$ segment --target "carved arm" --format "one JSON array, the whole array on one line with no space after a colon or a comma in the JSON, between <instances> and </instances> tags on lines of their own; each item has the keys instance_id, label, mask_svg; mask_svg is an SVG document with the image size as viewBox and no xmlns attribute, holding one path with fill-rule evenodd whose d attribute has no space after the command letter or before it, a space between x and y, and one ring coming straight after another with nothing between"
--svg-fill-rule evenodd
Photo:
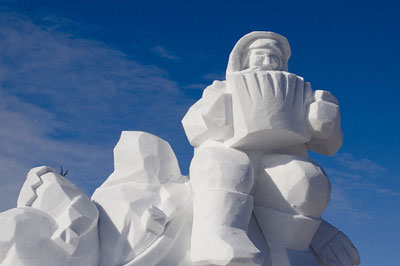
<instances>
[{"instance_id":1,"label":"carved arm","mask_svg":"<svg viewBox=\"0 0 400 266\"><path fill-rule=\"evenodd\" d=\"M313 91L313 101L308 105L307 119L309 128L312 133L312 140L306 144L309 150L326 155L333 155L338 151L342 144L343 136L341 128L341 117L337 99L328 91L320 90Z\"/></svg>"}]
</instances>

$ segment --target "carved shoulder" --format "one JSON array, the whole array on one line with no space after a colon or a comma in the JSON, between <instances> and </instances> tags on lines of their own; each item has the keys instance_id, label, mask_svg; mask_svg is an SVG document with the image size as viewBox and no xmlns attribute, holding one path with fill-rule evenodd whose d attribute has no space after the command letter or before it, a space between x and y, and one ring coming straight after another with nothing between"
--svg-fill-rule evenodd
<instances>
[{"instance_id":1,"label":"carved shoulder","mask_svg":"<svg viewBox=\"0 0 400 266\"><path fill-rule=\"evenodd\" d=\"M226 85L224 81L214 81L211 85L206 88L203 93L202 98L198 101L189 109L182 122L186 134L191 145L197 147L208 140L223 141L231 137L233 133L232 120L232 101L230 92L226 89Z\"/></svg>"}]
</instances>

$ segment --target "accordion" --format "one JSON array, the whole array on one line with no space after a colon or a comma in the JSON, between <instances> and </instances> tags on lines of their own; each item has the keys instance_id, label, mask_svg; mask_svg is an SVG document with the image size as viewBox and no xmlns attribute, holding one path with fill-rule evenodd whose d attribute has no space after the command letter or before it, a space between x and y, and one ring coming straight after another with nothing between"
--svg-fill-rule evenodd
<instances>
[{"instance_id":1,"label":"accordion","mask_svg":"<svg viewBox=\"0 0 400 266\"><path fill-rule=\"evenodd\" d=\"M226 142L229 146L244 149L268 149L281 148L300 144L308 142L311 138L311 134L308 128L306 120L306 109L311 99L312 92L310 83L304 82L303 78L294 74L283 71L260 70L256 71L252 70L244 71L227 74L227 86L232 95L233 118L234 128L234 136Z\"/></svg>"}]
</instances>

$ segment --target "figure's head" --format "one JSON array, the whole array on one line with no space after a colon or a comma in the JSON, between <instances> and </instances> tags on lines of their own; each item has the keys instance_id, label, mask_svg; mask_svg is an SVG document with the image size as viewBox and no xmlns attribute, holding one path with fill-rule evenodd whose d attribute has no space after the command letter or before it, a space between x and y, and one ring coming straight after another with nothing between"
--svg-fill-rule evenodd
<instances>
[{"instance_id":1,"label":"figure's head","mask_svg":"<svg viewBox=\"0 0 400 266\"><path fill-rule=\"evenodd\" d=\"M249 69L254 70L281 70L288 71L288 61L291 54L290 46L288 40L283 36L272 32L256 31L257 32L252 32L242 37L235 46L230 55L227 72L228 73L236 72Z\"/></svg>"},{"instance_id":2,"label":"figure's head","mask_svg":"<svg viewBox=\"0 0 400 266\"><path fill-rule=\"evenodd\" d=\"M245 53L242 54L242 69L263 70L283 70L284 64L284 58L282 52L279 48L279 44L276 40L272 39L262 38L264 39L257 39L249 46L247 54Z\"/></svg>"}]
</instances>

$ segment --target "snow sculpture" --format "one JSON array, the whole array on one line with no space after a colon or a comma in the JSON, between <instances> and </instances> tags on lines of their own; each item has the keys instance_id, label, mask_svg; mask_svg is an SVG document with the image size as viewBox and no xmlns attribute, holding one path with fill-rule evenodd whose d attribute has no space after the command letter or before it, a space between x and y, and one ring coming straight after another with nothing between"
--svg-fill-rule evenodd
<instances>
[{"instance_id":1,"label":"snow sculpture","mask_svg":"<svg viewBox=\"0 0 400 266\"><path fill-rule=\"evenodd\" d=\"M181 215L189 199L190 191L186 177L182 176L175 155L168 143L152 135L141 132L130 132L124 131L114 150L114 171L104 183L94 192L92 199L98 207L100 212L99 225L99 234L101 245L100 251L102 265L123 265L131 261L140 254L162 235L168 223L175 217Z\"/></svg>"},{"instance_id":2,"label":"snow sculpture","mask_svg":"<svg viewBox=\"0 0 400 266\"><path fill-rule=\"evenodd\" d=\"M291 52L287 39L279 34L268 32L252 32L239 40L230 55L225 81L215 81L205 89L202 98L191 107L182 122L189 141L195 148L189 177L182 176L175 155L167 142L149 133L124 131L114 151L114 171L89 199L67 180L48 167L39 167L31 170L21 190L17 208L0 213L0 266L65 265L137 266L248 265L279 266L352 266L360 263L359 254L349 239L337 229L322 219L321 215L329 202L331 188L326 172L306 155L308 150L328 155L334 154L343 143L338 102L329 91L311 90L311 85L298 75L288 72L288 62Z\"/></svg>"},{"instance_id":3,"label":"snow sculpture","mask_svg":"<svg viewBox=\"0 0 400 266\"><path fill-rule=\"evenodd\" d=\"M307 149L327 155L334 154L342 145L342 136L338 103L335 97L327 91L312 91L310 83L299 76L288 72L288 62L291 52L287 38L271 32L252 32L239 40L230 55L225 82L215 82L205 90L201 99L191 107L182 121L190 143L195 147L195 154L190 167L190 177L194 195L194 200L191 257L194 263L224 265L261 265L263 252L257 249L247 235L248 225L253 211L269 248L270 262L272 266L301 265L317 265L310 244L322 221L320 217L329 202L330 194L330 183L324 171L307 156ZM358 253L351 250L347 266L359 263ZM291 251L302 251L302 260L297 253ZM322 262L328 264L332 263L324 257Z\"/></svg>"},{"instance_id":4,"label":"snow sculpture","mask_svg":"<svg viewBox=\"0 0 400 266\"><path fill-rule=\"evenodd\" d=\"M99 213L94 203L65 178L55 173L53 169L48 167L36 167L29 172L18 199L17 208L4 212L0 214L0 265L9 266L23 266L61 265L78 266L84 265L97 266L99 261L99 247L97 223Z\"/></svg>"}]
</instances>

